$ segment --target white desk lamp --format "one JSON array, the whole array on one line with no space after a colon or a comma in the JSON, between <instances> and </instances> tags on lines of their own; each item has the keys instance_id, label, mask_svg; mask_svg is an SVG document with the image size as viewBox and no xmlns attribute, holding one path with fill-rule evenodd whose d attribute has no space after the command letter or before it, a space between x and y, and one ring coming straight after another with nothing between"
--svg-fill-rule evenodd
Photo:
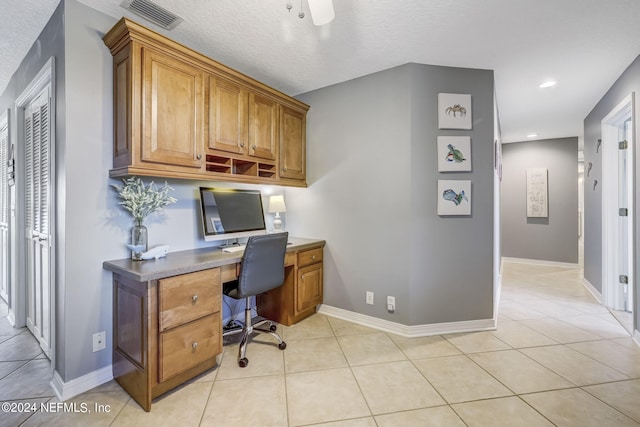
<instances>
[{"instance_id":1,"label":"white desk lamp","mask_svg":"<svg viewBox=\"0 0 640 427\"><path fill-rule=\"evenodd\" d=\"M269 199L269 204L268 213L275 213L274 224L274 229L278 231L282 228L282 222L280 216L280 212L286 212L286 207L283 195L272 195Z\"/></svg>"}]
</instances>

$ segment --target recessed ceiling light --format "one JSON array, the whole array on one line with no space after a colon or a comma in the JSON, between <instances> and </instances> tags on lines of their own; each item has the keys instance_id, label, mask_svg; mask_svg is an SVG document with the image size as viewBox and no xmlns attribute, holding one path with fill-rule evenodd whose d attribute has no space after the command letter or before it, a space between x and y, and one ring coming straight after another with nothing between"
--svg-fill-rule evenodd
<instances>
[{"instance_id":1,"label":"recessed ceiling light","mask_svg":"<svg viewBox=\"0 0 640 427\"><path fill-rule=\"evenodd\" d=\"M531 133L527 135L527 138L534 138L538 136L538 134L536 133Z\"/></svg>"},{"instance_id":2,"label":"recessed ceiling light","mask_svg":"<svg viewBox=\"0 0 640 427\"><path fill-rule=\"evenodd\" d=\"M549 88L555 86L557 83L557 81L548 80L550 81L546 81L539 85L540 88Z\"/></svg>"}]
</instances>

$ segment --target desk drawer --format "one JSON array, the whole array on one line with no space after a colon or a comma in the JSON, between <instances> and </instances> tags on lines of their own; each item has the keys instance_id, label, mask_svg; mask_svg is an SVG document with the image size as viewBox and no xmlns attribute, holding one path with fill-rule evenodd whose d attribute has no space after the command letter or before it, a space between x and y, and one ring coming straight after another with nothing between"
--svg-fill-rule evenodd
<instances>
[{"instance_id":1,"label":"desk drawer","mask_svg":"<svg viewBox=\"0 0 640 427\"><path fill-rule=\"evenodd\" d=\"M320 262L322 262L323 258L323 249L321 248L309 249L311 250L302 251L298 253L298 267L302 267L308 265Z\"/></svg>"},{"instance_id":2,"label":"desk drawer","mask_svg":"<svg viewBox=\"0 0 640 427\"><path fill-rule=\"evenodd\" d=\"M216 268L167 278L159 280L159 328L161 332L210 314L220 311L221 299L221 293L220 272L219 268Z\"/></svg>"},{"instance_id":3,"label":"desk drawer","mask_svg":"<svg viewBox=\"0 0 640 427\"><path fill-rule=\"evenodd\" d=\"M214 357L221 352L221 325L220 312L195 321L160 334L159 345L159 382L162 382L203 362Z\"/></svg>"}]
</instances>

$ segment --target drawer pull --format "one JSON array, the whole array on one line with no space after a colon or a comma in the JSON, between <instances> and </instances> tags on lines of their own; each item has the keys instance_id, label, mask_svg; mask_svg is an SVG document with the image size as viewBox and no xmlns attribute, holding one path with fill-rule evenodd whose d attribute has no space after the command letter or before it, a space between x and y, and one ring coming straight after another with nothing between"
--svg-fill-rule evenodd
<instances>
[{"instance_id":1,"label":"drawer pull","mask_svg":"<svg viewBox=\"0 0 640 427\"><path fill-rule=\"evenodd\" d=\"M199 298L200 297L196 294L197 295L193 295L192 298L192 304L196 304Z\"/></svg>"},{"instance_id":2,"label":"drawer pull","mask_svg":"<svg viewBox=\"0 0 640 427\"><path fill-rule=\"evenodd\" d=\"M194 351L197 350L198 344L197 342L193 342L192 344L192 348Z\"/></svg>"},{"instance_id":3,"label":"drawer pull","mask_svg":"<svg viewBox=\"0 0 640 427\"><path fill-rule=\"evenodd\" d=\"M312 255L312 260L315 260L316 258L316 256L314 255Z\"/></svg>"},{"instance_id":4,"label":"drawer pull","mask_svg":"<svg viewBox=\"0 0 640 427\"><path fill-rule=\"evenodd\" d=\"M197 154L196 158L197 160L201 160L202 159L202 155L201 154Z\"/></svg>"}]
</instances>

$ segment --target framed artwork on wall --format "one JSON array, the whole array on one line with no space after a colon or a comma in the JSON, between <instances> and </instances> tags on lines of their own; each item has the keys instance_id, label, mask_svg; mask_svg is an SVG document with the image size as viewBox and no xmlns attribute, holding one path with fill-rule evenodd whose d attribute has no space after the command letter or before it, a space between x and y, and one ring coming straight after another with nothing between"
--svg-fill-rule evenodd
<instances>
[{"instance_id":1,"label":"framed artwork on wall","mask_svg":"<svg viewBox=\"0 0 640 427\"><path fill-rule=\"evenodd\" d=\"M438 185L437 198L438 196L437 211L437 215L471 215L471 180L438 180Z\"/></svg>"},{"instance_id":2,"label":"framed artwork on wall","mask_svg":"<svg viewBox=\"0 0 640 427\"><path fill-rule=\"evenodd\" d=\"M437 136L437 143L438 167L439 172L471 171L471 138L468 136Z\"/></svg>"},{"instance_id":3,"label":"framed artwork on wall","mask_svg":"<svg viewBox=\"0 0 640 427\"><path fill-rule=\"evenodd\" d=\"M545 168L528 168L526 171L526 186L527 208L527 217L536 218L548 218L548 170Z\"/></svg>"},{"instance_id":4,"label":"framed artwork on wall","mask_svg":"<svg viewBox=\"0 0 640 427\"><path fill-rule=\"evenodd\" d=\"M471 95L464 94L438 93L438 125L439 129L472 129L472 112Z\"/></svg>"}]
</instances>

